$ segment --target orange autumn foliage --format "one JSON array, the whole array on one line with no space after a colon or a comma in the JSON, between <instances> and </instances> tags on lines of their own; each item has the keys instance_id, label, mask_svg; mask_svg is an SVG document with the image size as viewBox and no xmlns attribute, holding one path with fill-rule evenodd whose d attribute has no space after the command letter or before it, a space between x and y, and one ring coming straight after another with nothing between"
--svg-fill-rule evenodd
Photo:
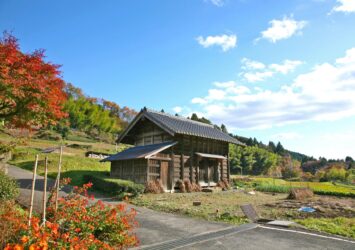
<instances>
[{"instance_id":1,"label":"orange autumn foliage","mask_svg":"<svg viewBox=\"0 0 355 250\"><path fill-rule=\"evenodd\" d=\"M8 33L4 33L4 37L0 41L0 118L6 121L8 126L17 127L28 128L32 126L44 126L48 124L54 124L58 120L66 116L66 113L62 111L66 96L64 89L65 84L60 75L59 66L45 61L44 60L45 55L43 50L38 50L32 53L27 54L20 51L17 39Z\"/></svg>"},{"instance_id":2,"label":"orange autumn foliage","mask_svg":"<svg viewBox=\"0 0 355 250\"><path fill-rule=\"evenodd\" d=\"M113 206L105 204L101 201L93 202L94 197L89 197L87 190L93 185L89 183L79 187L74 188L74 191L65 197L59 198L58 211L54 210L55 193L53 192L49 201L48 214L48 218L44 225L41 225L40 220L37 216L32 218L30 227L23 220L15 231L14 235L9 239L5 248L6 250L23 249L39 249L43 250L48 249L123 249L138 245L138 240L132 232L133 228L137 226L135 219L136 212L134 209L128 210L124 204L120 204ZM3 219L12 220L11 216L1 217Z\"/></svg>"}]
</instances>

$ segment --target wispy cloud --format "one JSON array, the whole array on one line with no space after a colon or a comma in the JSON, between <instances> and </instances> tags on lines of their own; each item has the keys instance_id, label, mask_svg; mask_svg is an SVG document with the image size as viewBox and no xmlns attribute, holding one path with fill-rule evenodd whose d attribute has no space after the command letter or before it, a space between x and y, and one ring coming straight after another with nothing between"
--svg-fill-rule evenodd
<instances>
[{"instance_id":1,"label":"wispy cloud","mask_svg":"<svg viewBox=\"0 0 355 250\"><path fill-rule=\"evenodd\" d=\"M218 124L223 123L231 127L240 128L265 128L275 126L314 120L320 121L329 120L337 120L346 117L355 116L355 47L346 51L346 56L336 59L334 63L325 63L317 65L309 72L298 76L288 85L281 86L278 90L271 90L264 88L252 89L231 81L223 83L214 83L214 89L205 97L197 97L193 99L193 103L200 105L199 109L203 111L205 116L211 119Z\"/></svg>"},{"instance_id":2,"label":"wispy cloud","mask_svg":"<svg viewBox=\"0 0 355 250\"><path fill-rule=\"evenodd\" d=\"M332 11L333 12L341 12L350 13L354 12L355 14L355 0L337 0L338 5L333 8Z\"/></svg>"},{"instance_id":3,"label":"wispy cloud","mask_svg":"<svg viewBox=\"0 0 355 250\"><path fill-rule=\"evenodd\" d=\"M221 7L225 4L225 0L205 0L205 2L209 2L216 6Z\"/></svg>"},{"instance_id":4,"label":"wispy cloud","mask_svg":"<svg viewBox=\"0 0 355 250\"><path fill-rule=\"evenodd\" d=\"M302 138L302 135L299 134L295 132L282 132L284 133L280 133L272 135L271 137L273 140L277 140L281 141L286 140L292 140Z\"/></svg>"},{"instance_id":5,"label":"wispy cloud","mask_svg":"<svg viewBox=\"0 0 355 250\"><path fill-rule=\"evenodd\" d=\"M263 81L274 76L274 75L278 73L287 74L294 71L299 65L303 64L303 62L298 60L285 60L281 63L277 64L275 63L268 65L264 64L264 63L246 58L243 58L241 61L242 65L241 68L243 71L240 75L248 82L258 82Z\"/></svg>"},{"instance_id":6,"label":"wispy cloud","mask_svg":"<svg viewBox=\"0 0 355 250\"><path fill-rule=\"evenodd\" d=\"M296 61L290 60L286 60L281 64L272 64L268 67L271 69L275 71L275 72L279 72L283 74L286 74L290 72L294 71L295 68L303 63L302 61L294 60Z\"/></svg>"},{"instance_id":7,"label":"wispy cloud","mask_svg":"<svg viewBox=\"0 0 355 250\"><path fill-rule=\"evenodd\" d=\"M237 36L233 34L229 35L224 34L222 35L212 36L208 36L205 38L201 36L197 37L196 39L200 45L201 45L205 48L207 48L213 46L220 46L224 52L236 47L237 43Z\"/></svg>"},{"instance_id":8,"label":"wispy cloud","mask_svg":"<svg viewBox=\"0 0 355 250\"><path fill-rule=\"evenodd\" d=\"M269 42L275 43L280 40L285 39L287 39L296 34L300 32L306 26L307 22L305 21L299 21L295 20L292 16L290 17L285 17L281 20L276 20L276 19L269 21L270 27L264 31L261 32L261 37L258 38L254 41L257 41L261 39L265 39L271 41Z\"/></svg>"}]
</instances>

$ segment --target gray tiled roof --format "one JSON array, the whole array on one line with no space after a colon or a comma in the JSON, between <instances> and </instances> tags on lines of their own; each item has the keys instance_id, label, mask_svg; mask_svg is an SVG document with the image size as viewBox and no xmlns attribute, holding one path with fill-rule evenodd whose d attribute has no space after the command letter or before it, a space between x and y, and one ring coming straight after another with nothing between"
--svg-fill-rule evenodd
<instances>
[{"instance_id":1,"label":"gray tiled roof","mask_svg":"<svg viewBox=\"0 0 355 250\"><path fill-rule=\"evenodd\" d=\"M146 158L150 156L151 154L155 154L160 152L178 143L174 142L170 141L171 142L166 142L157 144L153 144L149 145L132 147L125 150L102 160L102 162L107 161L114 161L125 160L142 158Z\"/></svg>"},{"instance_id":2,"label":"gray tiled roof","mask_svg":"<svg viewBox=\"0 0 355 250\"><path fill-rule=\"evenodd\" d=\"M148 109L143 109L143 113L146 117L167 130L174 134L181 134L190 135L223 141L236 144L245 145L236 139L225 133L217 129L212 125L207 124L192 120L182 117L178 116L174 116L169 114L155 111Z\"/></svg>"}]
</instances>

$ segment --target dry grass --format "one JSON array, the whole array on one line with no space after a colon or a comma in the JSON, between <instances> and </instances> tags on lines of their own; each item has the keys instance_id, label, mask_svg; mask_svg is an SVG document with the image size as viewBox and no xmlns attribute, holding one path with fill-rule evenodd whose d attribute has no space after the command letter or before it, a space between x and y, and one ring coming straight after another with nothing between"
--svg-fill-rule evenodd
<instances>
[{"instance_id":1,"label":"dry grass","mask_svg":"<svg viewBox=\"0 0 355 250\"><path fill-rule=\"evenodd\" d=\"M289 199L302 200L310 198L314 196L314 194L312 190L307 188L292 188L290 192L288 198Z\"/></svg>"},{"instance_id":2,"label":"dry grass","mask_svg":"<svg viewBox=\"0 0 355 250\"><path fill-rule=\"evenodd\" d=\"M231 190L231 191L211 193L178 193L170 194L166 193L160 194L145 194L132 200L133 203L139 206L145 206L155 210L184 214L209 220L214 220L218 221L222 220L237 224L246 222L244 215L240 209L240 205L247 204L252 204L261 216L267 217L275 214L271 209L262 206L267 203L274 203L286 199L287 194L280 194L274 195L257 192L255 195L250 195L239 191ZM202 202L201 206L193 206L193 201L197 200ZM229 214L229 218L227 221L222 215L225 214Z\"/></svg>"}]
</instances>

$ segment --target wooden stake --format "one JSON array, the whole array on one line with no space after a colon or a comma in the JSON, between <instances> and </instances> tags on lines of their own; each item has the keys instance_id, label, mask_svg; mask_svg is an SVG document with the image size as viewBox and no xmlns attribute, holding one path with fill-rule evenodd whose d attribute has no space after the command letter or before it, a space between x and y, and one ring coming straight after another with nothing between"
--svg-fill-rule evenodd
<instances>
[{"instance_id":1,"label":"wooden stake","mask_svg":"<svg viewBox=\"0 0 355 250\"><path fill-rule=\"evenodd\" d=\"M46 217L46 210L47 194L47 181L48 165L48 159L46 155L45 160L45 164L44 183L43 197L42 212L42 225L45 225Z\"/></svg>"},{"instance_id":2,"label":"wooden stake","mask_svg":"<svg viewBox=\"0 0 355 250\"><path fill-rule=\"evenodd\" d=\"M32 185L31 194L30 207L29 214L28 223L29 227L31 225L31 221L33 209L34 196L35 186L36 176L38 161L38 153L35 158L35 163L33 172Z\"/></svg>"},{"instance_id":3,"label":"wooden stake","mask_svg":"<svg viewBox=\"0 0 355 250\"><path fill-rule=\"evenodd\" d=\"M58 171L56 183L56 188L55 205L55 211L57 211L58 205L58 200L60 184L60 177L62 162L63 146L61 146L60 149L60 155L58 167Z\"/></svg>"}]
</instances>

